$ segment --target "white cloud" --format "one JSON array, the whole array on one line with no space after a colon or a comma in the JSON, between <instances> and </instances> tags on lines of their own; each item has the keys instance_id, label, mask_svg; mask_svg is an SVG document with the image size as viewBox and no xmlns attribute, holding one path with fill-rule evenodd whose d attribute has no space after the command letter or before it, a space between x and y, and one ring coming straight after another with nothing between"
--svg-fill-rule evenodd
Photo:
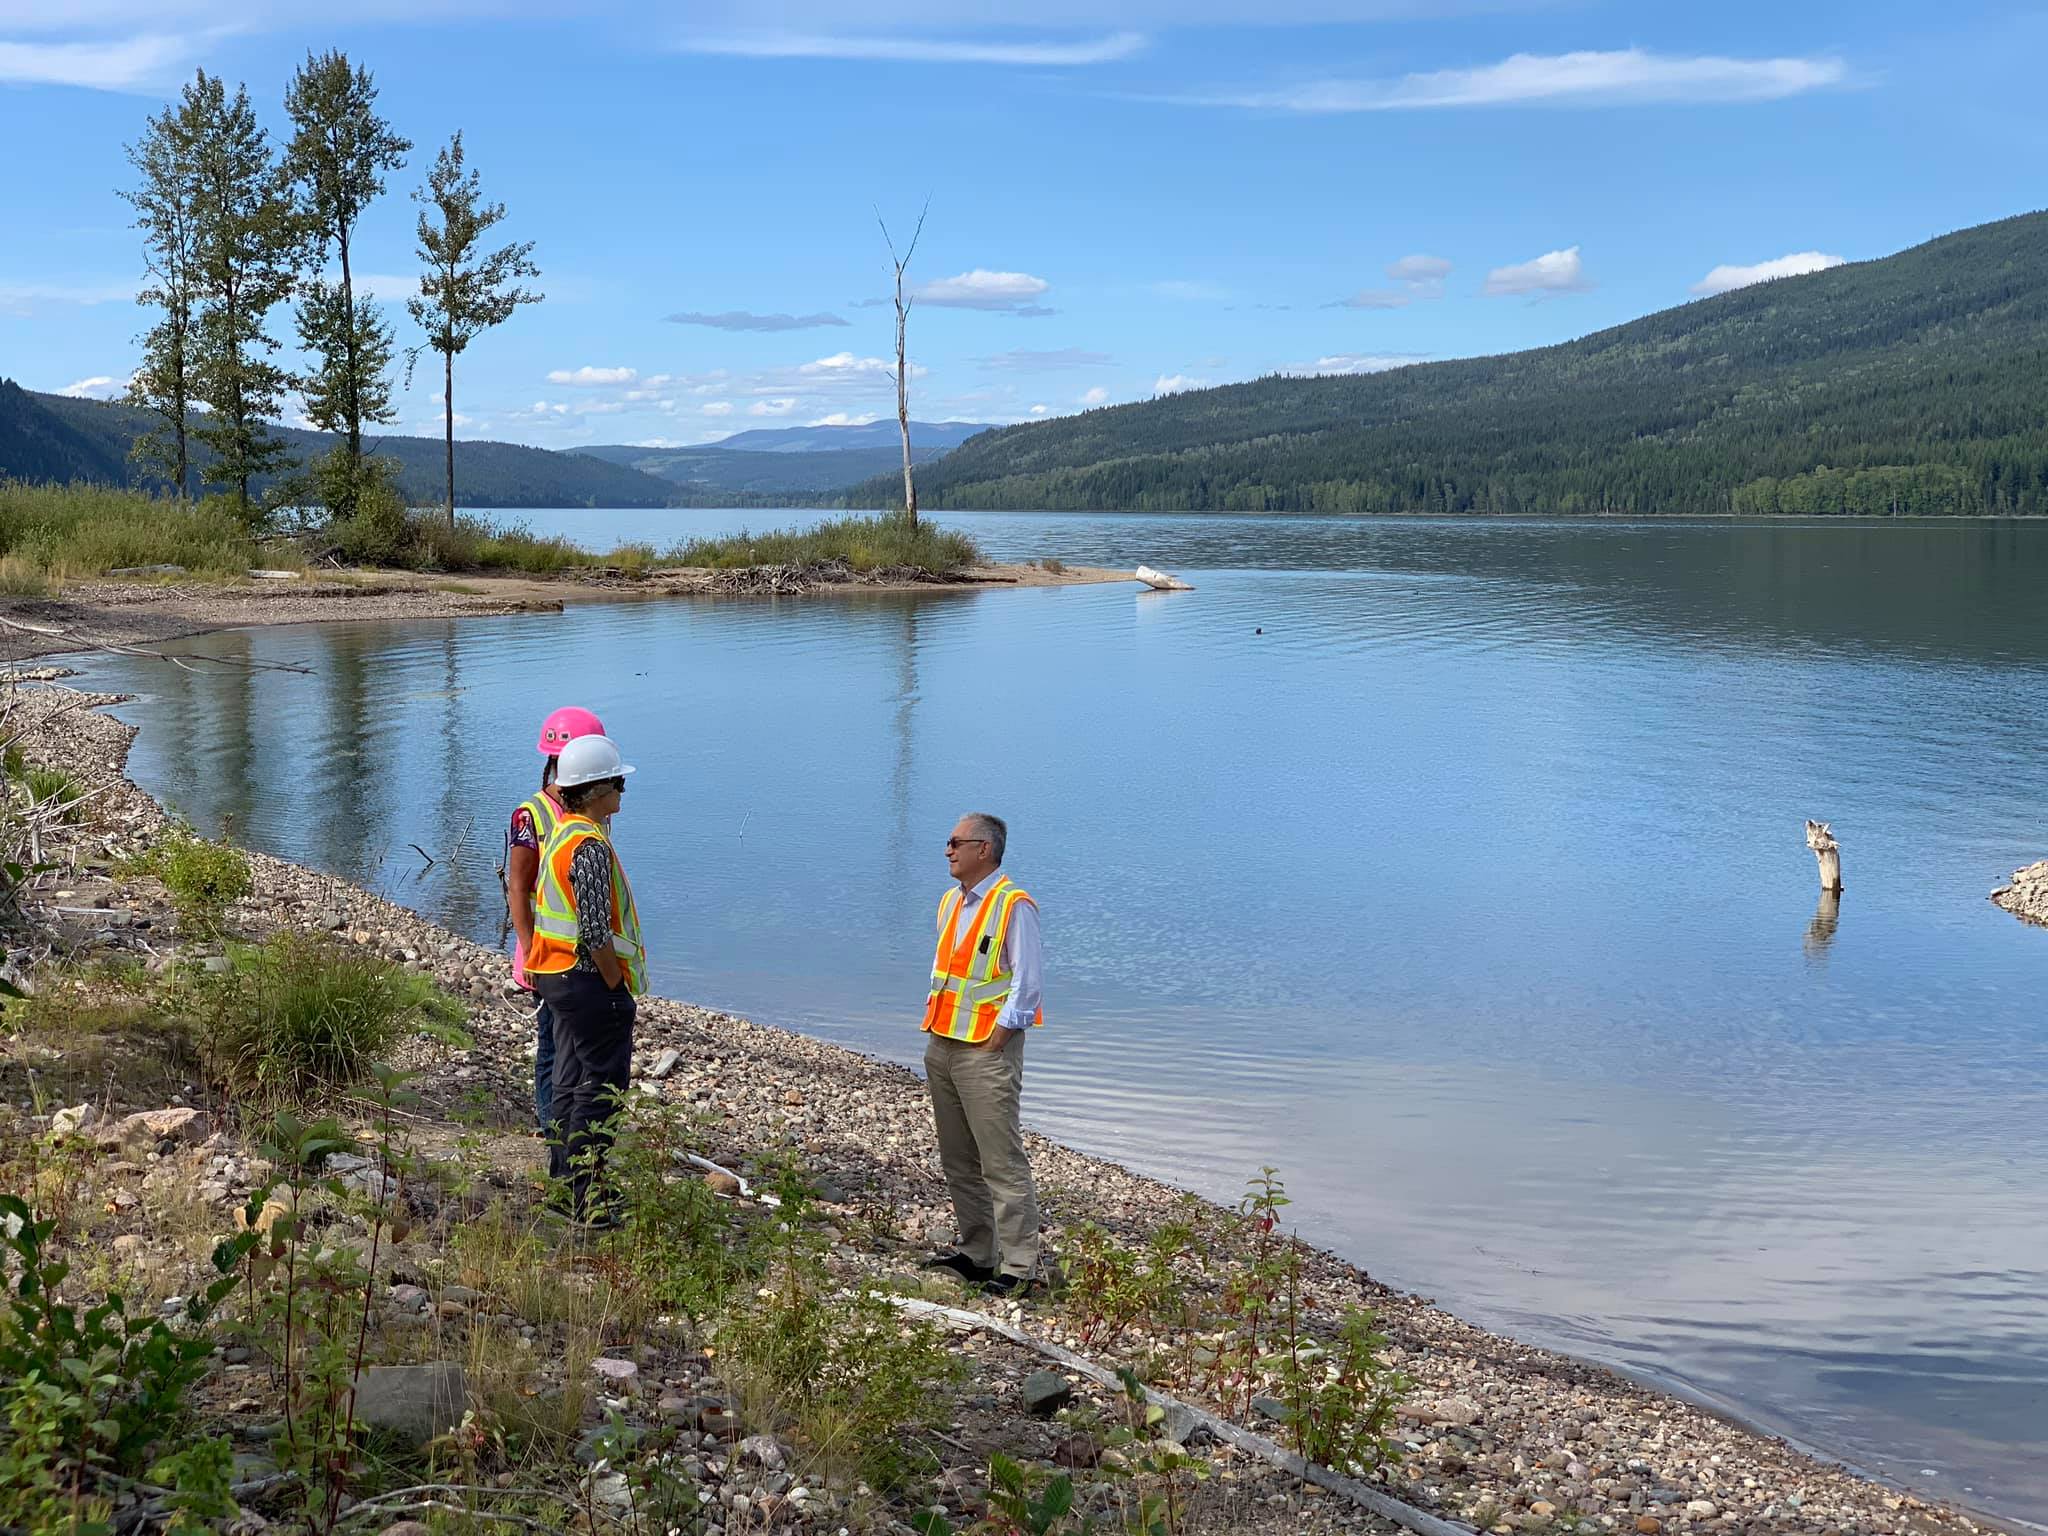
<instances>
[{"instance_id":1,"label":"white cloud","mask_svg":"<svg viewBox=\"0 0 2048 1536\"><path fill-rule=\"evenodd\" d=\"M1039 315L1052 313L1034 302L1051 287L1044 279L1026 273L995 271L977 268L953 277L936 280L917 289L915 300L934 306Z\"/></svg>"},{"instance_id":2,"label":"white cloud","mask_svg":"<svg viewBox=\"0 0 2048 1536\"><path fill-rule=\"evenodd\" d=\"M1383 289L1366 289L1326 307L1338 307L1368 310L1383 310L1405 308L1413 301L1413 295L1406 291Z\"/></svg>"},{"instance_id":3,"label":"white cloud","mask_svg":"<svg viewBox=\"0 0 2048 1536\"><path fill-rule=\"evenodd\" d=\"M175 74L193 50L189 39L152 34L117 39L39 43L0 40L0 82L30 85L55 85L117 91L141 89Z\"/></svg>"},{"instance_id":4,"label":"white cloud","mask_svg":"<svg viewBox=\"0 0 2048 1536\"><path fill-rule=\"evenodd\" d=\"M1535 296L1588 291L1593 285L1584 275L1579 246L1575 246L1547 253L1527 262L1495 268L1489 272L1483 291L1489 295L1528 295Z\"/></svg>"},{"instance_id":5,"label":"white cloud","mask_svg":"<svg viewBox=\"0 0 2048 1536\"><path fill-rule=\"evenodd\" d=\"M702 415L722 417L732 414L734 407L730 401L711 401L704 404L700 407Z\"/></svg>"},{"instance_id":6,"label":"white cloud","mask_svg":"<svg viewBox=\"0 0 2048 1536\"><path fill-rule=\"evenodd\" d=\"M125 393L128 381L108 376L94 376L78 380L56 391L61 396L102 400L113 399Z\"/></svg>"},{"instance_id":7,"label":"white cloud","mask_svg":"<svg viewBox=\"0 0 2048 1536\"><path fill-rule=\"evenodd\" d=\"M627 367L595 367L587 365L574 369L554 369L546 376L549 383L574 387L611 387L633 383L638 377L637 370Z\"/></svg>"},{"instance_id":8,"label":"white cloud","mask_svg":"<svg viewBox=\"0 0 2048 1536\"><path fill-rule=\"evenodd\" d=\"M683 52L770 59L792 58L906 62L987 64L1034 67L1072 67L1112 62L1133 56L1147 45L1143 34L1125 31L1074 41L1007 42L880 35L865 36L767 32L689 36L676 45Z\"/></svg>"},{"instance_id":9,"label":"white cloud","mask_svg":"<svg viewBox=\"0 0 2048 1536\"><path fill-rule=\"evenodd\" d=\"M1108 403L1110 398L1109 392L1105 387L1097 386L1088 390L1079 397L1079 404L1085 407L1099 406Z\"/></svg>"},{"instance_id":10,"label":"white cloud","mask_svg":"<svg viewBox=\"0 0 2048 1536\"><path fill-rule=\"evenodd\" d=\"M1169 376L1164 374L1157 378L1153 387L1154 396L1162 396L1209 387L1209 380L1178 374Z\"/></svg>"},{"instance_id":11,"label":"white cloud","mask_svg":"<svg viewBox=\"0 0 2048 1536\"><path fill-rule=\"evenodd\" d=\"M1440 287L1452 270L1452 264L1448 259L1424 254L1411 254L1388 263L1385 269L1387 277L1397 282L1413 285L1435 285Z\"/></svg>"},{"instance_id":12,"label":"white cloud","mask_svg":"<svg viewBox=\"0 0 2048 1536\"><path fill-rule=\"evenodd\" d=\"M800 375L844 377L863 375L881 375L893 379L896 373L893 360L877 357L859 357L848 350L800 365L797 371ZM926 371L921 365L910 363L910 374L913 379L922 376Z\"/></svg>"},{"instance_id":13,"label":"white cloud","mask_svg":"<svg viewBox=\"0 0 2048 1536\"><path fill-rule=\"evenodd\" d=\"M1029 414L1033 417L1043 417L1049 414L1049 406L1039 403L1029 406Z\"/></svg>"},{"instance_id":14,"label":"white cloud","mask_svg":"<svg viewBox=\"0 0 2048 1536\"><path fill-rule=\"evenodd\" d=\"M777 417L789 414L799 404L795 398L781 398L757 400L748 407L748 414L757 417Z\"/></svg>"},{"instance_id":15,"label":"white cloud","mask_svg":"<svg viewBox=\"0 0 2048 1536\"><path fill-rule=\"evenodd\" d=\"M1447 259L1421 254L1400 257L1383 268L1387 277L1399 286L1391 289L1367 289L1325 307L1336 307L1371 310L1404 308L1416 300L1441 298L1452 264Z\"/></svg>"},{"instance_id":16,"label":"white cloud","mask_svg":"<svg viewBox=\"0 0 2048 1536\"><path fill-rule=\"evenodd\" d=\"M1284 372L1299 376L1352 376L1383 372L1412 365L1424 359L1425 354L1334 354L1321 357L1311 363L1288 368Z\"/></svg>"},{"instance_id":17,"label":"white cloud","mask_svg":"<svg viewBox=\"0 0 2048 1536\"><path fill-rule=\"evenodd\" d=\"M1813 251L1790 254L1751 265L1718 264L1702 280L1692 285L1691 292L1701 295L1712 295L1775 279L1810 274L1847 264L1842 256Z\"/></svg>"},{"instance_id":18,"label":"white cloud","mask_svg":"<svg viewBox=\"0 0 2048 1536\"><path fill-rule=\"evenodd\" d=\"M850 427L870 425L881 417L870 413L851 413L840 411L807 422L809 426Z\"/></svg>"},{"instance_id":19,"label":"white cloud","mask_svg":"<svg viewBox=\"0 0 2048 1536\"><path fill-rule=\"evenodd\" d=\"M1492 65L1408 74L1397 78L1324 80L1273 91L1175 98L1187 103L1318 114L1541 104L1572 106L1635 105L1658 103L1744 103L1775 100L1849 81L1846 63L1829 57L1741 59L1712 55L1674 56L1632 49L1544 55L1518 54Z\"/></svg>"}]
</instances>

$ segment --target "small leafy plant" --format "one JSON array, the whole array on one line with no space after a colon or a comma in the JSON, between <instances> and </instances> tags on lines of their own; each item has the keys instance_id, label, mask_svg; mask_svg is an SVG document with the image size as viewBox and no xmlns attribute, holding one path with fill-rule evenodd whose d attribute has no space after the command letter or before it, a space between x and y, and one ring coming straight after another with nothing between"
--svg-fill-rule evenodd
<instances>
[{"instance_id":1,"label":"small leafy plant","mask_svg":"<svg viewBox=\"0 0 2048 1536\"><path fill-rule=\"evenodd\" d=\"M96 1500L98 1480L107 1475L132 1477L144 1470L184 1423L187 1391L204 1375L213 1341L201 1330L237 1283L236 1268L255 1240L249 1233L220 1244L212 1257L218 1277L185 1305L183 1330L164 1317L131 1318L119 1294L83 1310L62 1298L70 1265L48 1254L56 1223L40 1217L17 1196L0 1194L0 1254L14 1277L6 1312L0 1314L0 1403L10 1430L8 1447L0 1456L0 1524L44 1529L35 1522L59 1506L75 1510Z\"/></svg>"},{"instance_id":2,"label":"small leafy plant","mask_svg":"<svg viewBox=\"0 0 2048 1536\"><path fill-rule=\"evenodd\" d=\"M253 878L247 855L230 845L208 841L184 823L173 823L131 867L135 872L153 875L161 881L181 919L198 932L218 932L228 907L252 893Z\"/></svg>"}]
</instances>

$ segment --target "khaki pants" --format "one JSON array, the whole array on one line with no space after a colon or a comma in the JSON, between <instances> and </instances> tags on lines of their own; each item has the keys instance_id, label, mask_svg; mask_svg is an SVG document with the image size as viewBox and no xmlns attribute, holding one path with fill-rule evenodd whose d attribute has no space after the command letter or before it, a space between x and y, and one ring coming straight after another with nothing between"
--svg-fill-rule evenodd
<instances>
[{"instance_id":1,"label":"khaki pants","mask_svg":"<svg viewBox=\"0 0 2048 1536\"><path fill-rule=\"evenodd\" d=\"M1039 1215L1030 1166L1022 1140L1020 1117L1024 1031L1015 1031L1001 1050L978 1048L934 1034L928 1035L925 1063L942 1165L955 1208L960 1252L977 1264L1009 1274L1030 1276L1040 1257Z\"/></svg>"}]
</instances>

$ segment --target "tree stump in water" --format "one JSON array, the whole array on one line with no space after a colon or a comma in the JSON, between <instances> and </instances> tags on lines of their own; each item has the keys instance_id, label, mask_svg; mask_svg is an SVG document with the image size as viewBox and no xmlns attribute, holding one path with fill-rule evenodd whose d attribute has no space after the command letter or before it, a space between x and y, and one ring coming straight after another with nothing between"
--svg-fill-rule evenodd
<instances>
[{"instance_id":1,"label":"tree stump in water","mask_svg":"<svg viewBox=\"0 0 2048 1536\"><path fill-rule=\"evenodd\" d=\"M1843 889L1840 860L1839 847L1828 823L1810 820L1806 821L1806 843L1816 856L1821 887L1823 891L1838 893Z\"/></svg>"}]
</instances>

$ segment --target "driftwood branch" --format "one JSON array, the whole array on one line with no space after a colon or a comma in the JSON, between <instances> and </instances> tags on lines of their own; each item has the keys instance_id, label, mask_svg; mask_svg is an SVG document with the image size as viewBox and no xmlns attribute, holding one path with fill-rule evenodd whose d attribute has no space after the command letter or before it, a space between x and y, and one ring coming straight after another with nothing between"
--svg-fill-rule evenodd
<instances>
[{"instance_id":1,"label":"driftwood branch","mask_svg":"<svg viewBox=\"0 0 2048 1536\"><path fill-rule=\"evenodd\" d=\"M1147 1387L1143 1390L1147 1401L1173 1412L1189 1414L1220 1441L1262 1459L1296 1477L1344 1497L1419 1536L1474 1536L1473 1528L1425 1512L1363 1482L1306 1460L1273 1442L1230 1421ZM1034 1337L982 1313L887 1294L884 1299L912 1316L934 1318L958 1329L988 1331L1023 1346L1113 1390L1124 1389L1115 1373L1058 1345Z\"/></svg>"},{"instance_id":2,"label":"driftwood branch","mask_svg":"<svg viewBox=\"0 0 2048 1536\"><path fill-rule=\"evenodd\" d=\"M238 666L249 670L285 672L310 676L312 668L298 664L240 657L198 654L183 656L128 643L93 636L65 626L40 624L0 615L0 628L69 641L77 648L169 662L187 671L199 671L191 662L208 662L223 666Z\"/></svg>"}]
</instances>

